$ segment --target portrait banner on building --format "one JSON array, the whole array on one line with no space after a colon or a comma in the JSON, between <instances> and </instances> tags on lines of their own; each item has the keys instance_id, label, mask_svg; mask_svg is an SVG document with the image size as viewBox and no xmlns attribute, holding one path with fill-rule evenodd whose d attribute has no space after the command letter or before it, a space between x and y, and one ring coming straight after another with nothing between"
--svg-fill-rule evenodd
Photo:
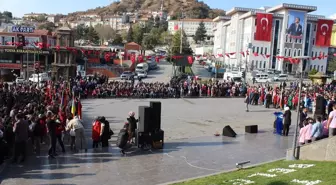
<instances>
[{"instance_id":1,"label":"portrait banner on building","mask_svg":"<svg viewBox=\"0 0 336 185\"><path fill-rule=\"evenodd\" d=\"M304 31L305 25L304 27L305 17L305 12L298 11L294 11L290 10L289 12L288 10L288 18L287 33L290 37L300 39L302 39L304 33L303 29Z\"/></svg>"},{"instance_id":2,"label":"portrait banner on building","mask_svg":"<svg viewBox=\"0 0 336 185\"><path fill-rule=\"evenodd\" d=\"M333 20L329 20L319 19L317 25L316 36L316 40L315 45L318 46L325 47L329 47L331 44L331 38L333 25L334 21Z\"/></svg>"},{"instance_id":3,"label":"portrait banner on building","mask_svg":"<svg viewBox=\"0 0 336 185\"><path fill-rule=\"evenodd\" d=\"M273 15L271 14L261 13L257 13L257 22L256 29L255 40L261 41L265 41L269 42L271 41L272 31Z\"/></svg>"}]
</instances>

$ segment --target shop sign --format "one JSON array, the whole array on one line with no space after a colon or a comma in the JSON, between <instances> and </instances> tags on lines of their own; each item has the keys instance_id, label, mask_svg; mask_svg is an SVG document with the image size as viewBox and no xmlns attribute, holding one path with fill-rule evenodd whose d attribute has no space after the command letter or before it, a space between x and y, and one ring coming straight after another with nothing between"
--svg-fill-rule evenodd
<instances>
[{"instance_id":1,"label":"shop sign","mask_svg":"<svg viewBox=\"0 0 336 185\"><path fill-rule=\"evenodd\" d=\"M48 51L38 50L34 50L18 49L3 49L3 52L8 53L21 53L36 54L50 54L50 52Z\"/></svg>"},{"instance_id":2,"label":"shop sign","mask_svg":"<svg viewBox=\"0 0 336 185\"><path fill-rule=\"evenodd\" d=\"M12 28L12 32L21 33L34 33L35 28L34 27L20 26L13 26Z\"/></svg>"},{"instance_id":3,"label":"shop sign","mask_svg":"<svg viewBox=\"0 0 336 185\"><path fill-rule=\"evenodd\" d=\"M21 69L21 64L9 63L0 63L0 68L5 69Z\"/></svg>"}]
</instances>

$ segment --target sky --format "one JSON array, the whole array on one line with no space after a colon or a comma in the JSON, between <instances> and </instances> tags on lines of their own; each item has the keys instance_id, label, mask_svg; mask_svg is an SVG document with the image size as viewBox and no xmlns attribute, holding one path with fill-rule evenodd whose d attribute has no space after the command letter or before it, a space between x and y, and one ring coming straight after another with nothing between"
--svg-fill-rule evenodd
<instances>
[{"instance_id":1,"label":"sky","mask_svg":"<svg viewBox=\"0 0 336 185\"><path fill-rule=\"evenodd\" d=\"M0 0L0 11L9 11L13 13L17 17L21 17L23 14L32 12L37 13L46 13L51 14L60 13L65 14L77 11L83 11L94 8L100 6L104 6L109 4L113 2L113 0L58 0L54 1L40 0ZM333 8L334 4L334 0L289 0L285 1L281 0L232 0L202 0L206 3L212 8L218 8L223 9L227 11L234 7L259 8L265 6L275 6L282 3L288 3L306 5L313 5L318 7L316 12L313 14L323 15L327 17L333 16L336 20L336 10Z\"/></svg>"}]
</instances>

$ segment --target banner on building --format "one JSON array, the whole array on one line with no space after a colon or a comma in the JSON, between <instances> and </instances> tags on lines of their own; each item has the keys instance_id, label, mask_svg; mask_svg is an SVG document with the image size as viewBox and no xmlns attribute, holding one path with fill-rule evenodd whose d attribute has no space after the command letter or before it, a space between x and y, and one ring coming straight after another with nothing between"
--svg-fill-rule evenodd
<instances>
[{"instance_id":1,"label":"banner on building","mask_svg":"<svg viewBox=\"0 0 336 185\"><path fill-rule=\"evenodd\" d=\"M331 44L331 39L332 29L334 21L333 20L329 20L319 19L318 21L316 33L316 40L315 45L318 46L325 47L329 47Z\"/></svg>"},{"instance_id":2,"label":"banner on building","mask_svg":"<svg viewBox=\"0 0 336 185\"><path fill-rule=\"evenodd\" d=\"M305 18L305 12L297 11L290 10L289 12L288 10L288 18L287 33L290 37L300 39L302 39L304 32L305 24L304 26Z\"/></svg>"},{"instance_id":3,"label":"banner on building","mask_svg":"<svg viewBox=\"0 0 336 185\"><path fill-rule=\"evenodd\" d=\"M332 33L331 40L331 45L335 47L336 47L336 25L333 25Z\"/></svg>"},{"instance_id":4,"label":"banner on building","mask_svg":"<svg viewBox=\"0 0 336 185\"><path fill-rule=\"evenodd\" d=\"M261 41L265 41L269 42L271 41L272 31L273 15L271 14L261 13L257 13L257 22L256 29L255 40Z\"/></svg>"},{"instance_id":5,"label":"banner on building","mask_svg":"<svg viewBox=\"0 0 336 185\"><path fill-rule=\"evenodd\" d=\"M18 49L2 49L4 50L0 50L0 52L11 53L21 53L36 54L44 54L49 55L50 53L50 51L36 50L19 49Z\"/></svg>"},{"instance_id":6,"label":"banner on building","mask_svg":"<svg viewBox=\"0 0 336 185\"><path fill-rule=\"evenodd\" d=\"M21 69L21 64L11 63L0 63L0 68L3 69Z\"/></svg>"}]
</instances>

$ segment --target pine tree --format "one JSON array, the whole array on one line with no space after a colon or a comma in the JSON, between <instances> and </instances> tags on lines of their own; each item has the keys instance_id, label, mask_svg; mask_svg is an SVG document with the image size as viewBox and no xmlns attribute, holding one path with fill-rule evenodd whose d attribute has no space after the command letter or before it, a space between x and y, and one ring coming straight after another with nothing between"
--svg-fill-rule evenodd
<instances>
[{"instance_id":1,"label":"pine tree","mask_svg":"<svg viewBox=\"0 0 336 185\"><path fill-rule=\"evenodd\" d=\"M132 42L133 40L133 32L132 25L131 25L127 33L126 41L128 42Z\"/></svg>"},{"instance_id":2,"label":"pine tree","mask_svg":"<svg viewBox=\"0 0 336 185\"><path fill-rule=\"evenodd\" d=\"M206 36L206 30L205 26L203 22L200 22L199 27L197 29L195 34L193 38L196 43L198 43L200 41L204 41Z\"/></svg>"},{"instance_id":3,"label":"pine tree","mask_svg":"<svg viewBox=\"0 0 336 185\"><path fill-rule=\"evenodd\" d=\"M88 40L93 43L98 44L99 42L99 36L95 29L91 26L88 28L87 39Z\"/></svg>"},{"instance_id":4,"label":"pine tree","mask_svg":"<svg viewBox=\"0 0 336 185\"><path fill-rule=\"evenodd\" d=\"M177 31L174 35L173 37L172 44L172 55L176 55L181 54L180 52L181 40L181 31ZM188 55L193 53L192 49L191 49L188 41L187 40L186 32L182 31L183 36L182 38L182 54L184 55Z\"/></svg>"}]
</instances>

